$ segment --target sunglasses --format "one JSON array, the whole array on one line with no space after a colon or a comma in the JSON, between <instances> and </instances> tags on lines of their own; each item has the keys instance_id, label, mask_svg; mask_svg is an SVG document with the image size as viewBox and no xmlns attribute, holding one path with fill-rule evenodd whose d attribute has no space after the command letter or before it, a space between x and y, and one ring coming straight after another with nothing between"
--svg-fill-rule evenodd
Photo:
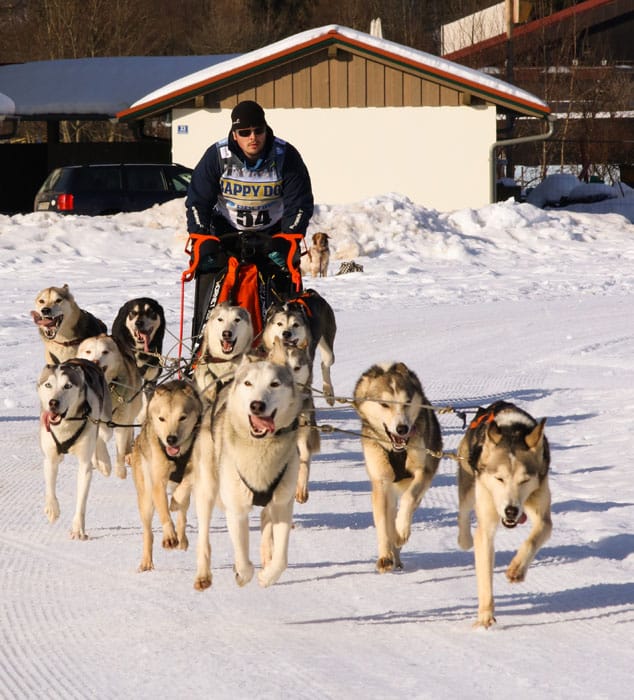
<instances>
[{"instance_id":1,"label":"sunglasses","mask_svg":"<svg viewBox=\"0 0 634 700\"><path fill-rule=\"evenodd\" d=\"M239 136L244 138L249 137L252 133L257 136L264 134L266 130L264 126L259 127L241 129L237 129L236 132Z\"/></svg>"}]
</instances>

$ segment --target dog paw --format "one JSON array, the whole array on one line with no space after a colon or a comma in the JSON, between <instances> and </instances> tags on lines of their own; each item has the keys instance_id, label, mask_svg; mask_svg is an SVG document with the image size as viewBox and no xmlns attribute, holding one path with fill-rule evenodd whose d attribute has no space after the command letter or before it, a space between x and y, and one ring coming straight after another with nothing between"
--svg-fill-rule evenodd
<instances>
[{"instance_id":1,"label":"dog paw","mask_svg":"<svg viewBox=\"0 0 634 700\"><path fill-rule=\"evenodd\" d=\"M509 566L506 571L506 576L510 583L518 583L524 581L526 574L527 568L516 556L511 562Z\"/></svg>"},{"instance_id":2,"label":"dog paw","mask_svg":"<svg viewBox=\"0 0 634 700\"><path fill-rule=\"evenodd\" d=\"M60 512L59 504L57 499L49 499L46 503L44 511L50 523L55 522L59 518Z\"/></svg>"},{"instance_id":3,"label":"dog paw","mask_svg":"<svg viewBox=\"0 0 634 700\"><path fill-rule=\"evenodd\" d=\"M212 577L211 573L200 576L197 576L194 583L194 589L201 591L205 590L211 587L212 583Z\"/></svg>"},{"instance_id":4,"label":"dog paw","mask_svg":"<svg viewBox=\"0 0 634 700\"><path fill-rule=\"evenodd\" d=\"M380 557L376 563L376 568L379 573L385 573L394 570L394 560L390 557Z\"/></svg>"},{"instance_id":5,"label":"dog paw","mask_svg":"<svg viewBox=\"0 0 634 700\"><path fill-rule=\"evenodd\" d=\"M303 504L307 502L309 496L307 487L302 488L298 487L295 495L295 499L297 503Z\"/></svg>"},{"instance_id":6,"label":"dog paw","mask_svg":"<svg viewBox=\"0 0 634 700\"><path fill-rule=\"evenodd\" d=\"M479 628L481 627L487 629L493 625L496 621L495 617L493 616L492 612L486 611L488 612L479 612L477 619L473 624L473 628Z\"/></svg>"},{"instance_id":7,"label":"dog paw","mask_svg":"<svg viewBox=\"0 0 634 700\"><path fill-rule=\"evenodd\" d=\"M90 539L86 533L83 529L71 529L69 535L71 539L76 540L84 541Z\"/></svg>"},{"instance_id":8,"label":"dog paw","mask_svg":"<svg viewBox=\"0 0 634 700\"><path fill-rule=\"evenodd\" d=\"M460 548L464 550L470 550L473 546L473 538L470 532L465 534L459 533L457 541Z\"/></svg>"},{"instance_id":9,"label":"dog paw","mask_svg":"<svg viewBox=\"0 0 634 700\"><path fill-rule=\"evenodd\" d=\"M184 534L179 538L178 545L178 549L181 550L185 551L188 549L189 543L187 536Z\"/></svg>"},{"instance_id":10,"label":"dog paw","mask_svg":"<svg viewBox=\"0 0 634 700\"><path fill-rule=\"evenodd\" d=\"M244 569L238 570L234 565L234 572L235 580L238 586L242 587L248 584L252 580L254 572L254 567L250 562Z\"/></svg>"},{"instance_id":11,"label":"dog paw","mask_svg":"<svg viewBox=\"0 0 634 700\"><path fill-rule=\"evenodd\" d=\"M151 559L147 560L148 559L143 559L139 565L137 571L140 573L153 570L154 568L153 562Z\"/></svg>"},{"instance_id":12,"label":"dog paw","mask_svg":"<svg viewBox=\"0 0 634 700\"><path fill-rule=\"evenodd\" d=\"M101 460L97 460L93 463L93 467L97 469L101 473L105 476L108 477L111 475L112 467L110 463Z\"/></svg>"},{"instance_id":13,"label":"dog paw","mask_svg":"<svg viewBox=\"0 0 634 700\"><path fill-rule=\"evenodd\" d=\"M164 531L162 542L162 547L166 549L173 549L177 548L179 543L177 535L173 529L169 530Z\"/></svg>"},{"instance_id":14,"label":"dog paw","mask_svg":"<svg viewBox=\"0 0 634 700\"><path fill-rule=\"evenodd\" d=\"M271 567L267 567L258 572L258 582L261 587L268 587L272 585L278 581L282 573L282 571L275 570Z\"/></svg>"}]
</instances>

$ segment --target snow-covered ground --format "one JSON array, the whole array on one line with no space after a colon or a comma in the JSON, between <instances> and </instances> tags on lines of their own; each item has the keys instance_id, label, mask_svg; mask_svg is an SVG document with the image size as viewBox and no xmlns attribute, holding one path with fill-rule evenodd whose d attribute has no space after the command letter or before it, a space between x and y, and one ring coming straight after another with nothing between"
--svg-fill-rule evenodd
<instances>
[{"instance_id":1,"label":"snow-covered ground","mask_svg":"<svg viewBox=\"0 0 634 700\"><path fill-rule=\"evenodd\" d=\"M242 590L233 581L231 548L222 513L216 511L212 523L214 588L202 593L194 590L196 517L190 512L190 551L165 551L155 545L155 571L140 574L141 528L132 480L94 474L87 510L88 542L68 538L74 502L76 461L66 458L57 481L62 517L51 526L43 513L44 491L35 382L44 363L43 347L28 313L40 288L67 283L81 306L111 324L121 303L136 296L153 296L165 306L170 334L164 349L172 357L176 352L180 309L180 274L185 264L184 207L180 200L140 213L97 218L31 214L0 218L0 274L5 295L4 321L0 329L0 434L4 453L0 465L0 698L434 698L630 698L634 656L634 495L631 452L634 400L634 224L621 216L541 209L511 202L442 214L390 194L348 206L319 206L309 231L327 230L334 250L330 277L306 281L333 305L338 325L333 381L340 401L332 408L318 399L318 423L336 428L322 435L322 452L313 459L310 501L295 508L289 567L276 586L261 590L255 580ZM404 571L382 575L375 572L376 540L356 416L348 401L357 377L374 362L401 359L419 374L429 398L438 407L473 409L501 398L514 402L537 417L545 416L552 450L553 533L521 584L509 585L503 573L528 526L498 532L494 586L498 623L488 631L472 629L478 603L472 553L457 548L455 461L445 458L415 518L412 536L403 551ZM440 415L445 451L454 452L464 427L455 413ZM355 259L365 272L335 276L342 261ZM258 560L258 508L252 518L252 558ZM187 329L194 292L186 288Z\"/></svg>"}]
</instances>

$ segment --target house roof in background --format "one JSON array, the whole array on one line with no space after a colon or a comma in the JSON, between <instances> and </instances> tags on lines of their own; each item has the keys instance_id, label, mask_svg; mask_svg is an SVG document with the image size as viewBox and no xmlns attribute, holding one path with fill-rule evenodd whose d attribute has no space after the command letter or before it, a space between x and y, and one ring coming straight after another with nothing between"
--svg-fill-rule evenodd
<instances>
[{"instance_id":1,"label":"house roof in background","mask_svg":"<svg viewBox=\"0 0 634 700\"><path fill-rule=\"evenodd\" d=\"M81 118L114 118L118 112L128 107L148 92L185 75L228 59L233 55L207 55L209 56L105 57L40 61L0 66L0 116L17 116L28 119Z\"/></svg>"},{"instance_id":2,"label":"house roof in background","mask_svg":"<svg viewBox=\"0 0 634 700\"><path fill-rule=\"evenodd\" d=\"M606 25L618 19L634 16L634 2L630 0L586 0L586 1L539 19L513 27L512 34L516 47L523 42L530 47L534 46L536 32L545 33L554 41L572 26L576 34L591 28ZM500 52L506 57L507 34L501 34L443 55L447 59L453 61L465 61L476 56L480 61L493 62L500 59Z\"/></svg>"},{"instance_id":3,"label":"house roof in background","mask_svg":"<svg viewBox=\"0 0 634 700\"><path fill-rule=\"evenodd\" d=\"M514 109L525 114L544 117L551 113L548 105L533 94L486 74L436 56L358 31L336 25L327 25L297 34L262 48L222 61L174 81L146 94L116 116L123 120L140 119L150 115L164 112L177 105L192 98L254 74L275 67L326 47L337 46L360 52L380 62L388 61L415 71L433 81L444 81L459 89L468 91L488 101Z\"/></svg>"}]
</instances>

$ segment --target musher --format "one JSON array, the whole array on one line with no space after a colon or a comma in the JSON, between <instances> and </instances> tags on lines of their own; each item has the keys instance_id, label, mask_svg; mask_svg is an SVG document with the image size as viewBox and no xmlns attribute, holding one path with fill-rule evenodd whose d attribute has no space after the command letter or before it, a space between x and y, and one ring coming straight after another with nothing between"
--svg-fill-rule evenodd
<instances>
[{"instance_id":1,"label":"musher","mask_svg":"<svg viewBox=\"0 0 634 700\"><path fill-rule=\"evenodd\" d=\"M294 296L302 291L299 263L300 255L299 243L305 235L314 207L310 176L300 154L292 145L277 137L266 123L264 111L256 101L246 100L236 105L231 113L231 129L228 136L209 147L194 170L186 201L189 247L196 283L192 332L194 342L202 330L209 312L216 304L227 273L227 262L232 255L240 263L253 263L257 271L262 316L271 303Z\"/></svg>"}]
</instances>

